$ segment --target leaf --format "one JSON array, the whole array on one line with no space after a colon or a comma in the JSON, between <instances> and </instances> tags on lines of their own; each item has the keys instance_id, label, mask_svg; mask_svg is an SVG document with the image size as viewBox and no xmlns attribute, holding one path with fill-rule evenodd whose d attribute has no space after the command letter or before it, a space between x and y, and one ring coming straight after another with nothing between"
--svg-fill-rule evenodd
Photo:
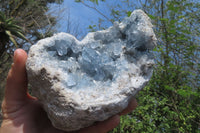
<instances>
[{"instance_id":1,"label":"leaf","mask_svg":"<svg viewBox=\"0 0 200 133\"><path fill-rule=\"evenodd\" d=\"M30 40L27 39L21 32L17 32L16 36L22 39L27 41L28 42L32 44L30 41Z\"/></svg>"},{"instance_id":2,"label":"leaf","mask_svg":"<svg viewBox=\"0 0 200 133\"><path fill-rule=\"evenodd\" d=\"M171 29L168 31L172 34L176 34L176 29Z\"/></svg>"},{"instance_id":3,"label":"leaf","mask_svg":"<svg viewBox=\"0 0 200 133\"><path fill-rule=\"evenodd\" d=\"M17 43L13 37L13 36L10 31L5 31L6 33L9 37L9 38L16 47L17 49L18 47Z\"/></svg>"},{"instance_id":4,"label":"leaf","mask_svg":"<svg viewBox=\"0 0 200 133\"><path fill-rule=\"evenodd\" d=\"M177 89L177 93L182 96L185 97L189 96L190 94L190 93L183 89L179 89L178 91Z\"/></svg>"},{"instance_id":5,"label":"leaf","mask_svg":"<svg viewBox=\"0 0 200 133\"><path fill-rule=\"evenodd\" d=\"M89 0L92 2L98 5L98 0Z\"/></svg>"},{"instance_id":6,"label":"leaf","mask_svg":"<svg viewBox=\"0 0 200 133\"><path fill-rule=\"evenodd\" d=\"M75 0L75 2L81 2L81 0Z\"/></svg>"},{"instance_id":7,"label":"leaf","mask_svg":"<svg viewBox=\"0 0 200 133\"><path fill-rule=\"evenodd\" d=\"M170 19L166 18L160 18L161 21L168 21Z\"/></svg>"},{"instance_id":8,"label":"leaf","mask_svg":"<svg viewBox=\"0 0 200 133\"><path fill-rule=\"evenodd\" d=\"M175 89L173 87L166 85L165 84L165 89L174 91Z\"/></svg>"},{"instance_id":9,"label":"leaf","mask_svg":"<svg viewBox=\"0 0 200 133\"><path fill-rule=\"evenodd\" d=\"M149 14L148 16L152 19L156 19L156 17L152 15Z\"/></svg>"},{"instance_id":10,"label":"leaf","mask_svg":"<svg viewBox=\"0 0 200 133\"><path fill-rule=\"evenodd\" d=\"M126 13L128 17L130 17L132 12L130 11L129 11Z\"/></svg>"},{"instance_id":11,"label":"leaf","mask_svg":"<svg viewBox=\"0 0 200 133\"><path fill-rule=\"evenodd\" d=\"M98 0L96 0L96 4L98 5Z\"/></svg>"}]
</instances>

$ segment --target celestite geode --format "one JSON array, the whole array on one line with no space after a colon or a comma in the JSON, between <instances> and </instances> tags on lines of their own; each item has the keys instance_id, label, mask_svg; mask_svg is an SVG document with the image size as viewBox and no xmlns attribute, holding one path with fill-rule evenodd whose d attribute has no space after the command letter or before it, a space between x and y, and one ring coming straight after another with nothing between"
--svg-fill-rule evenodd
<instances>
[{"instance_id":1,"label":"celestite geode","mask_svg":"<svg viewBox=\"0 0 200 133\"><path fill-rule=\"evenodd\" d=\"M52 123L55 127L67 131L71 131L92 125L95 121L102 121L120 112L127 107L129 100L140 90L144 87L149 80L152 74L154 62L152 53L150 52L156 44L156 38L152 28L153 27L148 16L141 10L135 10L130 17L126 18L120 23L114 23L114 25L106 30L89 33L81 42L71 35L66 33L60 33L48 38L41 40L35 45L31 47L29 52L26 66L29 82L33 89L33 94L40 100Z\"/></svg>"}]
</instances>

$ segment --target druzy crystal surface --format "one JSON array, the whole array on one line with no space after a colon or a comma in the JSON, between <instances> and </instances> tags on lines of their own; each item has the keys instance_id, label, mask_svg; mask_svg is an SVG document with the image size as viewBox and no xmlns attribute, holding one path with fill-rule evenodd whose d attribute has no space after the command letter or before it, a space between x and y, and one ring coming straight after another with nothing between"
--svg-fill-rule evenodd
<instances>
[{"instance_id":1,"label":"druzy crystal surface","mask_svg":"<svg viewBox=\"0 0 200 133\"><path fill-rule=\"evenodd\" d=\"M70 34L64 33L55 34L54 36L41 40L30 48L26 66L29 82L33 89L33 94L40 100L52 123L55 127L67 131L71 131L92 125L95 121L102 121L120 112L127 107L129 100L140 90L144 87L149 80L152 74L154 61L151 51L156 44L156 38L152 29L152 25L148 16L141 10L136 10L130 15L132 16L126 18L120 23L115 22L113 26L105 30L90 33L81 41L78 40Z\"/></svg>"}]
</instances>

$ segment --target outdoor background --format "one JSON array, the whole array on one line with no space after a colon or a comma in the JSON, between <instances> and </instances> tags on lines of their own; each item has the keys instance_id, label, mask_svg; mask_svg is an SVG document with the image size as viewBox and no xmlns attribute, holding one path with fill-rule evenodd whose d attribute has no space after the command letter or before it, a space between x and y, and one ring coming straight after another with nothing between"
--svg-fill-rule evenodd
<instances>
[{"instance_id":1,"label":"outdoor background","mask_svg":"<svg viewBox=\"0 0 200 133\"><path fill-rule=\"evenodd\" d=\"M154 50L155 60L156 64L152 78L147 86L136 96L138 103L138 108L131 113L121 118L120 125L110 133L166 133L200 133L200 45L200 0L45 0L0 0L0 100L2 101L7 74L12 62L13 52L16 48L22 48L28 52L29 47L34 44L40 39L51 36L55 33L62 32L66 32L72 34L80 40L89 32L93 32L98 30L102 30L109 27L116 21L120 21L125 17L130 16L131 12L136 9L141 9L146 12L151 19L154 26L154 30L158 39L157 46Z\"/></svg>"}]
</instances>

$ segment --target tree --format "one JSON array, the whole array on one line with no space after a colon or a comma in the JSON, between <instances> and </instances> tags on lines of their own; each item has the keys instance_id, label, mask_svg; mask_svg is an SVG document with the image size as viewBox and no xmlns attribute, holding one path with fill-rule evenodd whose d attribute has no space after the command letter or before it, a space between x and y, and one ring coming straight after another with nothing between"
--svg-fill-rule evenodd
<instances>
[{"instance_id":1,"label":"tree","mask_svg":"<svg viewBox=\"0 0 200 133\"><path fill-rule=\"evenodd\" d=\"M1 66L6 64L7 65L9 58L10 60L9 56L10 57L6 52L9 48L10 45L8 44L11 42L16 46L14 47L18 47L18 45L16 41L16 38L18 38L28 41L28 40L23 34L22 28L17 25L16 24L16 23L13 18L11 18L7 19L5 15L1 12L0 13L0 59L2 59L4 60L1 60L0 65ZM0 69L1 70L0 72L2 75L2 69ZM4 81L3 79L0 81Z\"/></svg>"},{"instance_id":2,"label":"tree","mask_svg":"<svg viewBox=\"0 0 200 133\"><path fill-rule=\"evenodd\" d=\"M0 80L0 94L2 95L3 90L6 77L8 70L12 61L11 59L13 52L16 47L16 43L18 47L22 47L26 45L30 46L31 42L32 44L34 43L38 40L48 36L51 36L55 31L54 27L56 23L56 17L55 17L48 13L49 9L49 5L48 4L54 3L61 4L63 0L45 0L47 1L41 0L1 0L0 3L0 13L1 11L0 18L1 24L0 31L0 42L0 75L1 73Z\"/></svg>"},{"instance_id":3,"label":"tree","mask_svg":"<svg viewBox=\"0 0 200 133\"><path fill-rule=\"evenodd\" d=\"M38 40L47 36L50 36L54 30L52 29L53 27L56 23L56 18L48 14L49 9L48 4L51 3L60 3L64 0L46 0L48 1L40 0L3 0L0 2L1 6L1 11L9 18L13 17L18 23L18 25L22 27L25 33L32 42L34 42Z\"/></svg>"},{"instance_id":4,"label":"tree","mask_svg":"<svg viewBox=\"0 0 200 133\"><path fill-rule=\"evenodd\" d=\"M149 84L139 93L137 97L139 104L138 108L132 113L122 118L120 126L111 132L186 132L199 132L200 124L200 100L199 102L200 94L200 69L199 58L200 48L199 44L200 42L199 37L200 33L199 24L200 2L196 1L180 0L145 0L143 1L139 0L139 6L136 1L124 0L121 3L126 4L127 11L119 4L111 9L110 12L113 20L120 21L121 19L121 15L127 14L129 16L131 12L134 8L131 9L127 7L133 7L142 8L149 16L152 20L152 22L155 26L154 30L158 39L158 46L153 50L156 58L156 64L153 76ZM103 21L107 21L106 17L102 17Z\"/></svg>"},{"instance_id":5,"label":"tree","mask_svg":"<svg viewBox=\"0 0 200 133\"><path fill-rule=\"evenodd\" d=\"M16 23L13 18L11 18L7 19L5 15L1 12L0 13L0 58L1 58L3 54L7 49L9 47L9 43L11 42L16 46L14 47L18 47L18 45L15 39L16 37L24 40L28 41L28 40L23 34L22 28L17 25L16 24Z\"/></svg>"},{"instance_id":6,"label":"tree","mask_svg":"<svg viewBox=\"0 0 200 133\"><path fill-rule=\"evenodd\" d=\"M145 100L140 98L144 103L154 102L154 106L148 107L148 105L143 104L146 109L143 113L148 119L146 122L146 127L152 127L149 129L145 129L148 131L152 130L153 132L157 131L164 132L198 132L200 123L199 101L198 100L200 96L199 89L199 82L200 80L198 76L199 74L199 53L199 39L195 37L199 35L200 31L198 27L198 22L199 18L192 15L195 14L199 14L199 10L200 2L196 3L185 0L169 0L162 0L152 1L146 0L142 7L149 15L153 20L155 27L156 25L155 31L159 40L157 49L155 49L155 54L159 57L156 61L157 65L155 69L154 74L151 81L149 85L145 88L148 93L142 92L143 96L148 95L150 100L146 99ZM154 113L155 110L156 114L152 116L151 114L146 115L145 113L148 112ZM144 120L137 113L139 120ZM151 120L151 124L147 124L148 120Z\"/></svg>"}]
</instances>

